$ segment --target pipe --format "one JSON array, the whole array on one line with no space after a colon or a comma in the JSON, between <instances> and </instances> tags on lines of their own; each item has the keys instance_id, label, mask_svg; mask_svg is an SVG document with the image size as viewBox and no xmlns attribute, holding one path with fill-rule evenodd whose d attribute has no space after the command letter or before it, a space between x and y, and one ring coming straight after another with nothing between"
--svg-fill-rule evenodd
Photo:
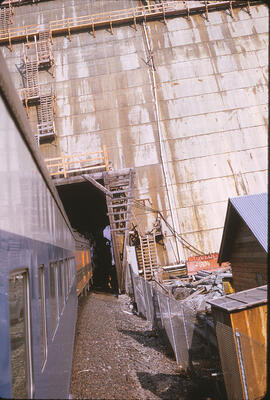
<instances>
[{"instance_id":1,"label":"pipe","mask_svg":"<svg viewBox=\"0 0 270 400\"><path fill-rule=\"evenodd\" d=\"M169 187L168 181L170 181L170 177L169 172L165 164L164 160L166 157L165 152L163 146L163 138L161 126L160 121L160 114L158 105L157 92L155 72L155 68L154 68L152 52L149 41L149 38L145 22L143 22L143 29L146 43L149 56L149 64L151 69L152 79L152 84L154 99L156 116L158 132L159 141L160 149L160 154L161 162L165 183L172 220L172 223L174 232L179 231L178 226L178 221L177 216L174 212L172 203L174 203L174 197L171 191L171 185L172 187L171 181ZM178 263L185 258L183 248L175 236L175 241L177 253L178 260L177 261Z\"/></svg>"}]
</instances>

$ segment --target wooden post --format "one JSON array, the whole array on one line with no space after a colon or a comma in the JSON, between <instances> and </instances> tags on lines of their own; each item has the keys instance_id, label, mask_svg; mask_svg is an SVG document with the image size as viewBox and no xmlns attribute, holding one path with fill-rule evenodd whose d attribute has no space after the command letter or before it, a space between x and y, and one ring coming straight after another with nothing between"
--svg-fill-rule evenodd
<instances>
[{"instance_id":1,"label":"wooden post","mask_svg":"<svg viewBox=\"0 0 270 400\"><path fill-rule=\"evenodd\" d=\"M27 116L29 119L29 109L28 104L28 100L26 97L25 102Z\"/></svg>"},{"instance_id":2,"label":"wooden post","mask_svg":"<svg viewBox=\"0 0 270 400\"><path fill-rule=\"evenodd\" d=\"M206 20L209 21L208 14L208 4L206 0L205 2L206 16Z\"/></svg>"},{"instance_id":3,"label":"wooden post","mask_svg":"<svg viewBox=\"0 0 270 400\"><path fill-rule=\"evenodd\" d=\"M112 25L111 16L110 17L110 26L111 34L113 35L114 34Z\"/></svg>"},{"instance_id":4,"label":"wooden post","mask_svg":"<svg viewBox=\"0 0 270 400\"><path fill-rule=\"evenodd\" d=\"M107 152L107 150L105 145L103 145L103 149L104 159L105 167L106 171L109 171L109 162Z\"/></svg>"},{"instance_id":5,"label":"wooden post","mask_svg":"<svg viewBox=\"0 0 270 400\"><path fill-rule=\"evenodd\" d=\"M26 32L26 36L27 48L30 48L30 43L28 38L28 34Z\"/></svg>"},{"instance_id":6,"label":"wooden post","mask_svg":"<svg viewBox=\"0 0 270 400\"><path fill-rule=\"evenodd\" d=\"M12 42L11 41L10 30L8 29L9 44L9 48L11 52L13 51Z\"/></svg>"},{"instance_id":7,"label":"wooden post","mask_svg":"<svg viewBox=\"0 0 270 400\"><path fill-rule=\"evenodd\" d=\"M63 152L62 153L62 162L63 168L64 178L68 177L67 176L66 169L65 156Z\"/></svg>"},{"instance_id":8,"label":"wooden post","mask_svg":"<svg viewBox=\"0 0 270 400\"><path fill-rule=\"evenodd\" d=\"M247 11L249 15L251 15L250 2L249 0L248 0L247 5Z\"/></svg>"},{"instance_id":9,"label":"wooden post","mask_svg":"<svg viewBox=\"0 0 270 400\"><path fill-rule=\"evenodd\" d=\"M92 22L92 27L93 37L96 38L95 27L94 26L94 22Z\"/></svg>"},{"instance_id":10,"label":"wooden post","mask_svg":"<svg viewBox=\"0 0 270 400\"><path fill-rule=\"evenodd\" d=\"M232 1L230 1L230 14L233 19L234 19L234 15L232 5Z\"/></svg>"},{"instance_id":11,"label":"wooden post","mask_svg":"<svg viewBox=\"0 0 270 400\"><path fill-rule=\"evenodd\" d=\"M69 41L71 41L71 34L70 30L69 19L67 21L68 25L68 29Z\"/></svg>"},{"instance_id":12,"label":"wooden post","mask_svg":"<svg viewBox=\"0 0 270 400\"><path fill-rule=\"evenodd\" d=\"M185 5L187 10L187 19L190 20L189 7L188 3L189 2L185 1Z\"/></svg>"},{"instance_id":13,"label":"wooden post","mask_svg":"<svg viewBox=\"0 0 270 400\"><path fill-rule=\"evenodd\" d=\"M136 18L135 13L135 11L133 16L134 18L134 28L137 32Z\"/></svg>"},{"instance_id":14,"label":"wooden post","mask_svg":"<svg viewBox=\"0 0 270 400\"><path fill-rule=\"evenodd\" d=\"M49 31L50 41L52 45L53 43L53 37L51 28L50 27Z\"/></svg>"},{"instance_id":15,"label":"wooden post","mask_svg":"<svg viewBox=\"0 0 270 400\"><path fill-rule=\"evenodd\" d=\"M163 14L164 24L166 24L166 17L165 12L164 3L162 3L162 8Z\"/></svg>"}]
</instances>

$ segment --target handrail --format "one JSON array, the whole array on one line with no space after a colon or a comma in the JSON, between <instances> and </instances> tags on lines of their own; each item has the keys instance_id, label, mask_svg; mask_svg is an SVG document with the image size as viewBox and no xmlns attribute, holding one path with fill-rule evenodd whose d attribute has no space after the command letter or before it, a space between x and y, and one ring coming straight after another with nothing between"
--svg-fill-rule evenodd
<instances>
[{"instance_id":1,"label":"handrail","mask_svg":"<svg viewBox=\"0 0 270 400\"><path fill-rule=\"evenodd\" d=\"M54 20L49 22L49 27L51 42L53 39L53 34L61 34L65 32L69 33L69 38L71 41L70 33L75 30L90 29L93 31L93 35L95 38L95 28L106 26L110 26L112 34L112 24L118 24L130 22L136 26L136 21L142 21L148 19L153 19L177 16L183 15L184 16L194 13L204 13L213 10L247 6L263 2L259 0L246 0L230 1L216 0L214 1L208 1L203 3L199 2L192 2L191 6L187 7L187 2L183 1L171 1L132 8L88 15L68 18L59 20ZM22 27L12 27L0 32L0 44L8 42L12 50L12 40L28 40L39 34L40 30L39 25L30 25Z\"/></svg>"},{"instance_id":2,"label":"handrail","mask_svg":"<svg viewBox=\"0 0 270 400\"><path fill-rule=\"evenodd\" d=\"M94 152L90 152L68 155L64 155L64 153L59 157L44 159L51 176L54 177L62 175L66 178L68 177L68 174L79 173L83 172L97 169L104 168L105 171L109 171L109 165L106 146L103 146L103 150ZM91 155L98 155L92 158Z\"/></svg>"}]
</instances>

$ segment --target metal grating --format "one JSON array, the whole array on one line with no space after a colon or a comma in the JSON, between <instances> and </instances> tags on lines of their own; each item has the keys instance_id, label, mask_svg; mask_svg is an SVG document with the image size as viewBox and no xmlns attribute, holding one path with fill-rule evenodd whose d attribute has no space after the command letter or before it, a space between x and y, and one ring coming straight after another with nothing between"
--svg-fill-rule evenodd
<instances>
[{"instance_id":1,"label":"metal grating","mask_svg":"<svg viewBox=\"0 0 270 400\"><path fill-rule=\"evenodd\" d=\"M243 398L241 379L239 369L238 360L236 352L236 346L232 329L226 325L219 322L217 322L216 329L216 333L218 341L219 352L220 356L223 373L228 399L233 400L238 400Z\"/></svg>"}]
</instances>

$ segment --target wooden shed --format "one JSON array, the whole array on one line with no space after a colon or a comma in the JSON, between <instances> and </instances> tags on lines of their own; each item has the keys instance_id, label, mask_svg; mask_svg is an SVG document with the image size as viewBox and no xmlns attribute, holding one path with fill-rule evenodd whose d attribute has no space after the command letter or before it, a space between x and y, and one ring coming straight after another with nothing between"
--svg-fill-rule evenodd
<instances>
[{"instance_id":1,"label":"wooden shed","mask_svg":"<svg viewBox=\"0 0 270 400\"><path fill-rule=\"evenodd\" d=\"M216 331L221 362L228 400L237 400L241 399L248 400L262 399L266 391L267 324L267 285L224 296L208 301L211 306L216 326Z\"/></svg>"},{"instance_id":2,"label":"wooden shed","mask_svg":"<svg viewBox=\"0 0 270 400\"><path fill-rule=\"evenodd\" d=\"M218 260L219 264L223 262L230 262L232 267L233 287L236 292L267 284L267 242L268 237L267 232L268 210L268 197L267 193L243 196L229 199L225 222Z\"/></svg>"}]
</instances>

